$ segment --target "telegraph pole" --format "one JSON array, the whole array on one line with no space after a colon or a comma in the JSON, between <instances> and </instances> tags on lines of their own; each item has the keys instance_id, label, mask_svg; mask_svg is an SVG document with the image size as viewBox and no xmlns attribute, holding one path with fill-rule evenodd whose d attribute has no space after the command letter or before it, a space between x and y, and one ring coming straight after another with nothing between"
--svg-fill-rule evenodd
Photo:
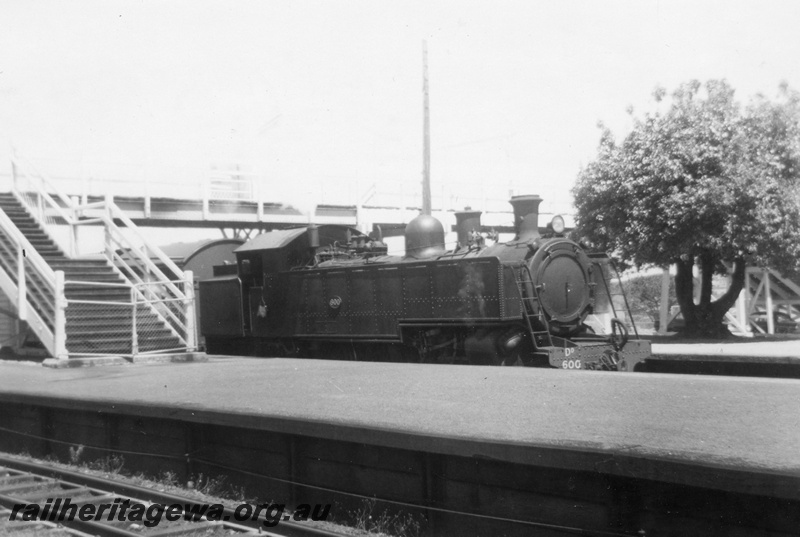
<instances>
[{"instance_id":1,"label":"telegraph pole","mask_svg":"<svg viewBox=\"0 0 800 537\"><path fill-rule=\"evenodd\" d=\"M423 108L424 114L423 137L423 168L422 191L422 214L427 215L431 215L431 197L430 174L430 131L429 104L428 70L427 65L427 41L423 40Z\"/></svg>"}]
</instances>

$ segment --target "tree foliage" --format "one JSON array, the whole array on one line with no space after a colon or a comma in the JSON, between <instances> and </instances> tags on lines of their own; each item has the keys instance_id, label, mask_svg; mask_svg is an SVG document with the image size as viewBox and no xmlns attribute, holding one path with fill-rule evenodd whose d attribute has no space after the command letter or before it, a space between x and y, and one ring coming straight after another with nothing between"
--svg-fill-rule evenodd
<instances>
[{"instance_id":1,"label":"tree foliage","mask_svg":"<svg viewBox=\"0 0 800 537\"><path fill-rule=\"evenodd\" d=\"M716 331L726 310L732 306L743 284L745 263L767 266L786 272L796 272L800 253L800 95L784 85L774 103L758 95L744 107L734 98L734 90L724 81L712 80L703 85L695 81L680 86L672 95L669 103L662 101L666 94L661 88L653 96L665 110L634 118L633 130L618 145L609 129L603 129L597 158L581 172L574 190L579 236L590 245L610 252L618 259L637 266L677 264L676 291L688 327L695 327L697 333L708 335ZM711 277L714 271L723 272L726 267L735 266L730 290L716 302L711 301ZM701 265L703 282L699 304L693 304L691 270L695 261Z\"/></svg>"},{"instance_id":2,"label":"tree foliage","mask_svg":"<svg viewBox=\"0 0 800 537\"><path fill-rule=\"evenodd\" d=\"M662 293L662 278L661 274L645 274L630 278L624 283L624 290L627 297L630 308L635 317L637 315L645 316L654 321L658 321L660 317L660 313ZM674 294L675 296L674 281L670 281L667 297L667 311L675 304Z\"/></svg>"}]
</instances>

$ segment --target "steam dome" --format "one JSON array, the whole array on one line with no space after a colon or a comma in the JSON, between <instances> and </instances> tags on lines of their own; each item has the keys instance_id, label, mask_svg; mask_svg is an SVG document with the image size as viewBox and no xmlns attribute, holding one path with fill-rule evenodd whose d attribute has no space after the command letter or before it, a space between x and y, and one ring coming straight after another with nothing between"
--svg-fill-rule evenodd
<instances>
[{"instance_id":1,"label":"steam dome","mask_svg":"<svg viewBox=\"0 0 800 537\"><path fill-rule=\"evenodd\" d=\"M422 259L442 254L445 249L444 238L445 234L443 226L437 219L429 215L420 215L415 218L406 226L405 233L405 244L406 256L418 259Z\"/></svg>"}]
</instances>

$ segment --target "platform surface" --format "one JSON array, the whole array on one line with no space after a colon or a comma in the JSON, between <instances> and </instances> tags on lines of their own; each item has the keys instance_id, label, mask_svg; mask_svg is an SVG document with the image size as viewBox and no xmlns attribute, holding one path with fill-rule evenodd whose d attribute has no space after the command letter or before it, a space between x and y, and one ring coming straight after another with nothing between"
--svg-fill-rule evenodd
<instances>
[{"instance_id":1,"label":"platform surface","mask_svg":"<svg viewBox=\"0 0 800 537\"><path fill-rule=\"evenodd\" d=\"M773 363L800 364L800 335L788 336L767 336L751 338L736 337L721 341L697 342L676 339L674 343L668 338L658 338L653 340L652 345L653 359L658 360L719 361L730 361L760 363Z\"/></svg>"},{"instance_id":2,"label":"platform surface","mask_svg":"<svg viewBox=\"0 0 800 537\"><path fill-rule=\"evenodd\" d=\"M800 381L793 380L485 367L370 363L228 357L211 357L208 362L155 364L71 369L50 369L24 363L0 362L0 401L18 401L74 408L101 408L111 411L258 428L461 455L520 461L520 457L533 458L526 463L571 464L559 452L594 454L593 464L621 465L632 459L781 476L800 495Z\"/></svg>"}]
</instances>

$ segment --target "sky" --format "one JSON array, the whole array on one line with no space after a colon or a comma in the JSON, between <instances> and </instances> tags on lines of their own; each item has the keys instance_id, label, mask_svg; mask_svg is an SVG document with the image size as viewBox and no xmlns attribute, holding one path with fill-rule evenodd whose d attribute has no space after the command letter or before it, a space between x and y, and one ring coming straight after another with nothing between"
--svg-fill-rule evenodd
<instances>
[{"instance_id":1,"label":"sky","mask_svg":"<svg viewBox=\"0 0 800 537\"><path fill-rule=\"evenodd\" d=\"M36 162L49 162L52 170L92 169L108 162L120 168L146 169L158 180L182 175L166 171L234 166L263 172L265 190L275 197L301 197L321 203L339 201L343 192L364 198L372 185L387 192L401 183L416 189L422 174L422 41L427 40L431 107L431 176L434 193L445 190L498 195L536 193L544 197L543 211L566 211L571 202L570 190L579 172L596 154L601 121L621 137L631 128L631 116L653 109L652 91L660 85L670 90L691 79L727 78L743 101L758 92L773 98L782 80L800 89L800 2L780 1L374 1L60 1L4 0L0 5L0 158L6 163L10 144Z\"/></svg>"}]
</instances>

